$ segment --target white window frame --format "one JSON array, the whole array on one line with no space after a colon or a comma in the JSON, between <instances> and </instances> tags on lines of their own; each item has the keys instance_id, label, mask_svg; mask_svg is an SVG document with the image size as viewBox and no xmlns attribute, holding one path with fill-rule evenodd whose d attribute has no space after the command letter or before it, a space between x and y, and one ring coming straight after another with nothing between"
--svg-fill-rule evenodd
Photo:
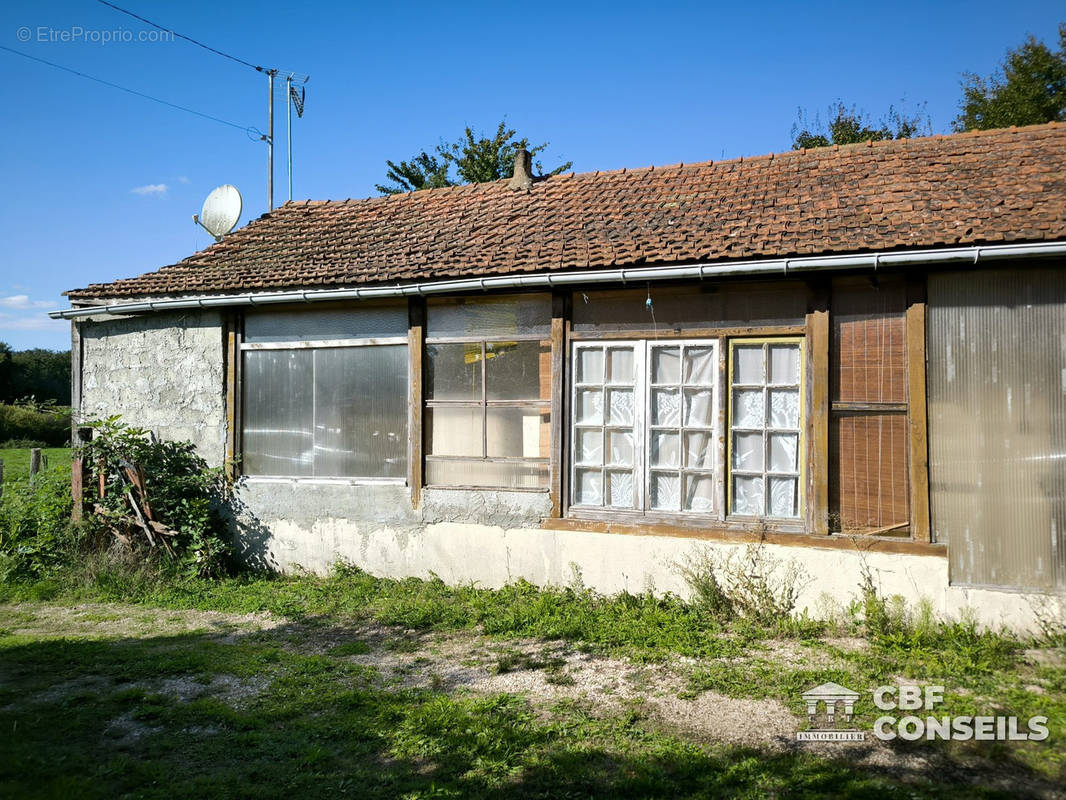
<instances>
[{"instance_id":1,"label":"white window frame","mask_svg":"<svg viewBox=\"0 0 1066 800\"><path fill-rule=\"evenodd\" d=\"M713 338L674 339L578 340L571 344L572 377L570 381L570 409L568 429L571 445L569 452L570 508L579 512L593 512L636 516L675 516L687 519L700 518L724 519L723 501L726 476L722 439L723 419L722 408L721 339ZM633 441L634 503L632 507L613 506L609 504L610 489L607 480L609 469L608 432L612 427L608 421L609 404L606 391L629 384L613 384L604 379L599 384L578 381L581 350L599 350L603 352L605 374L607 367L607 351L612 348L631 348L633 353L634 377L632 388L634 398ZM583 427L599 427L603 432L601 443L601 497L604 502L598 506L576 502L577 470L589 466L579 464L577 433L581 425L576 417L578 390L590 386L599 386L604 392L602 421L600 425L588 425ZM678 465L676 469L657 469L651 465L652 427L663 428L671 426L654 426L649 422L653 390L665 385L678 387L680 405L678 425ZM710 428L685 426L684 350L688 347L710 348L715 375L710 383L696 385L712 391L711 424ZM712 508L695 510L651 508L651 477L653 472L673 472L679 476L680 507L684 505L685 476L691 474L711 475L713 482ZM657 348L676 348L680 350L678 384L654 384L651 377L652 352ZM685 467L685 433L693 430L708 431L711 437L711 469Z\"/></svg>"}]
</instances>

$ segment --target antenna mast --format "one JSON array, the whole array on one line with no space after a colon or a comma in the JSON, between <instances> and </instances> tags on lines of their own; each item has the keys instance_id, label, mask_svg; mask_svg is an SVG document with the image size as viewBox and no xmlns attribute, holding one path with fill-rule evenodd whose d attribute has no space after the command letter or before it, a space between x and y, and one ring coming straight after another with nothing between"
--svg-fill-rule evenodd
<instances>
[{"instance_id":1,"label":"antenna mast","mask_svg":"<svg viewBox=\"0 0 1066 800\"><path fill-rule=\"evenodd\" d=\"M277 73L276 69L267 69L269 91L268 132L267 136L268 152L268 210L272 211L274 207L274 80Z\"/></svg>"}]
</instances>

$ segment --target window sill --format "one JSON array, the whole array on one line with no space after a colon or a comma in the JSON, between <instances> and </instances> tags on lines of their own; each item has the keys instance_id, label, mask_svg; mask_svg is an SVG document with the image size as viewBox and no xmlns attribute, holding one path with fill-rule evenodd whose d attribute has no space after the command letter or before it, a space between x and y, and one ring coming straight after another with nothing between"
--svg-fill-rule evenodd
<instances>
[{"instance_id":1,"label":"window sill","mask_svg":"<svg viewBox=\"0 0 1066 800\"><path fill-rule=\"evenodd\" d=\"M238 483L251 485L272 484L324 485L343 486L368 486L373 485L406 486L406 480L402 478L326 478L271 476L241 476Z\"/></svg>"},{"instance_id":2,"label":"window sill","mask_svg":"<svg viewBox=\"0 0 1066 800\"><path fill-rule=\"evenodd\" d=\"M776 545L871 552L947 557L947 546L909 540L840 535L818 535L782 529L758 530L752 525L723 522L716 520L705 527L691 523L687 525L585 518L572 516L564 519L545 518L541 522L542 529L581 532L590 532L629 535L664 536L746 544L759 540Z\"/></svg>"}]
</instances>

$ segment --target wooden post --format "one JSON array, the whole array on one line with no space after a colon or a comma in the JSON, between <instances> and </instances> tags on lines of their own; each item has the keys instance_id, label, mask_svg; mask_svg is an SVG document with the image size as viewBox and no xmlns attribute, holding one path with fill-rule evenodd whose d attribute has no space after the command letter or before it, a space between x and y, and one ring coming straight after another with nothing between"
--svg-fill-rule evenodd
<instances>
[{"instance_id":1,"label":"wooden post","mask_svg":"<svg viewBox=\"0 0 1066 800\"><path fill-rule=\"evenodd\" d=\"M808 370L806 376L809 413L806 426L807 448L806 482L807 486L806 526L809 533L819 535L829 535L829 402L830 356L829 285L823 281L812 282L809 287L808 310L806 317L806 341Z\"/></svg>"},{"instance_id":2,"label":"wooden post","mask_svg":"<svg viewBox=\"0 0 1066 800\"><path fill-rule=\"evenodd\" d=\"M29 475L31 484L35 481L37 476L41 469L41 460L42 454L40 448L32 448L30 451L30 456Z\"/></svg>"},{"instance_id":3,"label":"wooden post","mask_svg":"<svg viewBox=\"0 0 1066 800\"><path fill-rule=\"evenodd\" d=\"M73 505L72 510L72 518L74 522L79 522L83 519L84 511L84 493L86 481L86 464L79 447L91 438L91 429L74 426L73 431L73 444L75 448L75 454L72 460L71 493Z\"/></svg>"},{"instance_id":4,"label":"wooden post","mask_svg":"<svg viewBox=\"0 0 1066 800\"><path fill-rule=\"evenodd\" d=\"M926 358L926 313L925 276L916 276L908 279L907 291L906 336L908 387L908 418L910 498L911 516L910 522L912 539L922 542L932 542L929 482L927 425Z\"/></svg>"},{"instance_id":5,"label":"wooden post","mask_svg":"<svg viewBox=\"0 0 1066 800\"><path fill-rule=\"evenodd\" d=\"M408 483L411 495L412 508L416 508L420 505L421 495L424 479L423 466L423 415L424 401L423 378L423 361L426 313L425 302L422 298L412 297L409 301L409 378L408 459Z\"/></svg>"},{"instance_id":6,"label":"wooden post","mask_svg":"<svg viewBox=\"0 0 1066 800\"><path fill-rule=\"evenodd\" d=\"M550 492L552 505L551 517L558 518L562 516L563 502L563 476L565 472L565 462L563 449L565 412L564 407L565 385L566 379L565 370L567 346L566 327L569 316L569 293L555 292L552 298L551 347L551 373L550 456Z\"/></svg>"}]
</instances>

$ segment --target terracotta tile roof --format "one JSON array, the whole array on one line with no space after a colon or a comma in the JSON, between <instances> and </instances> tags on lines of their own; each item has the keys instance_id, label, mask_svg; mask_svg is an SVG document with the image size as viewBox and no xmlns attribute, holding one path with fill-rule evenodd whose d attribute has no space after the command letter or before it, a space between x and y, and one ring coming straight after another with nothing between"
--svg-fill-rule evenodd
<instances>
[{"instance_id":1,"label":"terracotta tile roof","mask_svg":"<svg viewBox=\"0 0 1066 800\"><path fill-rule=\"evenodd\" d=\"M504 181L353 201L289 203L179 263L136 277L67 292L71 298L151 296L362 285L485 275L912 248L1066 239L1066 124L1040 126L819 149L720 162L559 176L537 182L529 193L512 191Z\"/></svg>"}]
</instances>

